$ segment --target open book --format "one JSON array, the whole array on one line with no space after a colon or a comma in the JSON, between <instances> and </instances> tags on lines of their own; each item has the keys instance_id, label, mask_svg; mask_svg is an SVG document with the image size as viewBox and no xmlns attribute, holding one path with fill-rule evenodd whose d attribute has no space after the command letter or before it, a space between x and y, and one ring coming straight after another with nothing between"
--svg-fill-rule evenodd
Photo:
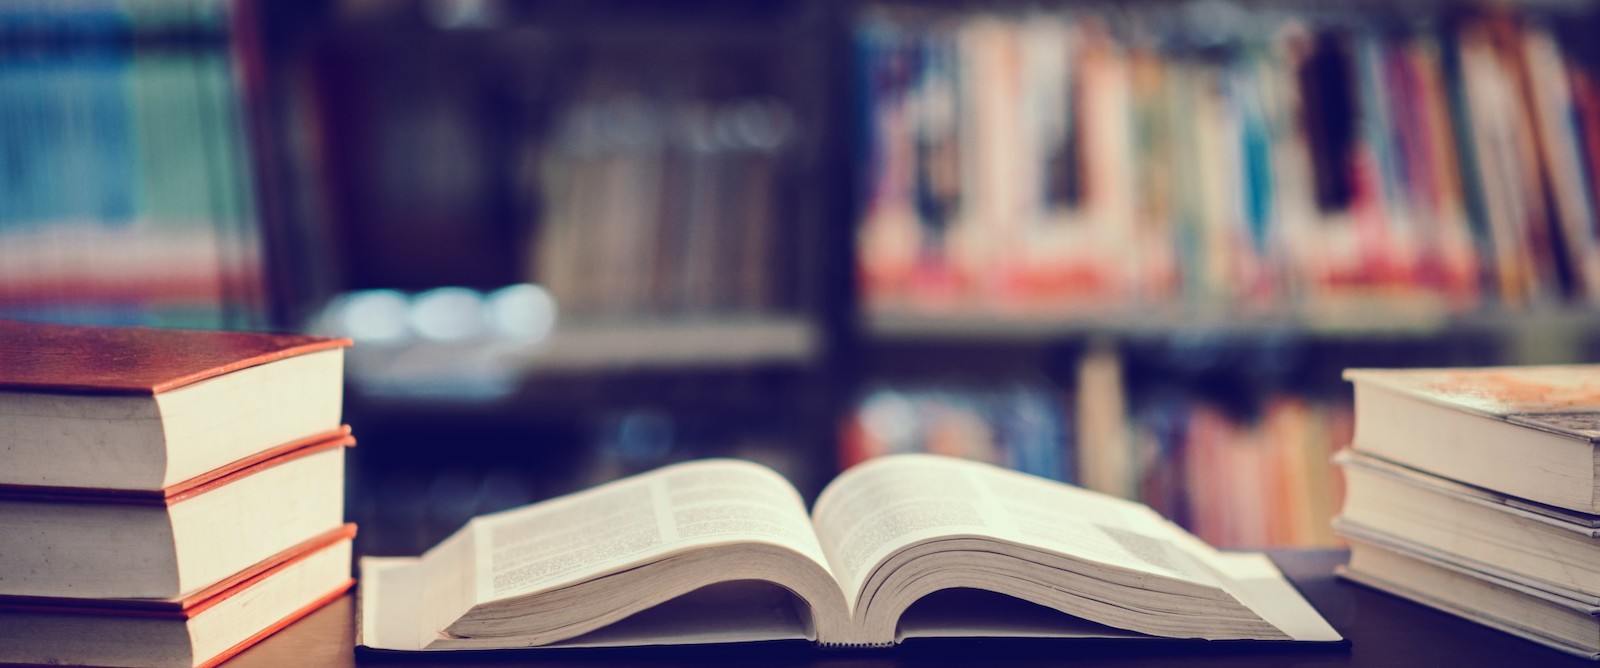
<instances>
[{"instance_id":1,"label":"open book","mask_svg":"<svg viewBox=\"0 0 1600 668\"><path fill-rule=\"evenodd\" d=\"M1340 637L1261 554L1221 554L1139 504L979 463L928 455L903 455L873 459L840 475L821 494L810 516L794 486L766 467L733 459L683 463L532 506L479 517L420 558L363 558L359 644L367 648L405 651L691 644L806 639L827 646L886 646L911 637L1133 637L1337 641Z\"/></svg>"}]
</instances>

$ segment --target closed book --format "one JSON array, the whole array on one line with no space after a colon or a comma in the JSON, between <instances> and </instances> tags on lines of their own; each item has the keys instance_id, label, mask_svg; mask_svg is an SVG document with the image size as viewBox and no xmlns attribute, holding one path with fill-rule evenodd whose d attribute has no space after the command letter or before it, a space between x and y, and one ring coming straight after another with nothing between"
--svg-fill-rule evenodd
<instances>
[{"instance_id":1,"label":"closed book","mask_svg":"<svg viewBox=\"0 0 1600 668\"><path fill-rule=\"evenodd\" d=\"M1550 507L1465 485L1348 450L1336 458L1344 472L1347 487L1344 508L1335 528L1344 535L1406 544L1410 549L1550 591L1576 591L1600 606L1600 517Z\"/></svg>"},{"instance_id":2,"label":"closed book","mask_svg":"<svg viewBox=\"0 0 1600 668\"><path fill-rule=\"evenodd\" d=\"M282 445L318 436L337 436L341 424L343 350L349 340L292 335L129 328L88 327L0 321L0 484L158 491Z\"/></svg>"},{"instance_id":3,"label":"closed book","mask_svg":"<svg viewBox=\"0 0 1600 668\"><path fill-rule=\"evenodd\" d=\"M1600 609L1589 603L1527 587L1518 583L1457 566L1394 546L1353 539L1350 563L1338 572L1345 578L1531 641L1591 660L1600 659Z\"/></svg>"},{"instance_id":4,"label":"closed book","mask_svg":"<svg viewBox=\"0 0 1600 668\"><path fill-rule=\"evenodd\" d=\"M343 594L353 583L350 573L354 525L345 525L249 570L190 596L155 600L72 600L0 596L0 663L16 664L195 668L216 665Z\"/></svg>"},{"instance_id":5,"label":"closed book","mask_svg":"<svg viewBox=\"0 0 1600 668\"><path fill-rule=\"evenodd\" d=\"M170 598L192 595L295 545L341 526L343 514L344 448L354 442L347 434L299 446L247 465L216 471L158 492L0 486L0 594L76 598Z\"/></svg>"},{"instance_id":6,"label":"closed book","mask_svg":"<svg viewBox=\"0 0 1600 668\"><path fill-rule=\"evenodd\" d=\"M1393 370L1347 369L1343 376L1354 383L1356 416L1353 449L1439 476L1533 502L1589 514L1600 514L1595 440L1600 439L1600 365L1573 365L1482 368Z\"/></svg>"}]
</instances>

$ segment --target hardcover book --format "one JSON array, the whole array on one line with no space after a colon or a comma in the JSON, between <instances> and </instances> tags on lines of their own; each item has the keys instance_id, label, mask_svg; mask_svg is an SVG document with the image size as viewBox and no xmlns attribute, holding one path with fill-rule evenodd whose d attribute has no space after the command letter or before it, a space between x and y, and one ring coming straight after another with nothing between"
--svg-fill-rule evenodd
<instances>
[{"instance_id":1,"label":"hardcover book","mask_svg":"<svg viewBox=\"0 0 1600 668\"><path fill-rule=\"evenodd\" d=\"M1554 507L1590 514L1600 514L1596 469L1600 466L1594 443L1600 439L1600 365L1394 370L1351 369L1343 375L1355 384L1356 422L1353 449L1447 478Z\"/></svg>"},{"instance_id":2,"label":"hardcover book","mask_svg":"<svg viewBox=\"0 0 1600 668\"><path fill-rule=\"evenodd\" d=\"M73 598L169 598L193 595L294 545L340 526L343 520L344 449L355 441L343 432L333 438L297 446L261 459L253 458L156 492L9 486L0 485L0 594Z\"/></svg>"},{"instance_id":3,"label":"hardcover book","mask_svg":"<svg viewBox=\"0 0 1600 668\"><path fill-rule=\"evenodd\" d=\"M216 665L337 597L354 583L350 576L351 546L355 525L344 525L212 586L188 596L150 600L86 600L0 596L0 664L75 665L182 668Z\"/></svg>"},{"instance_id":4,"label":"hardcover book","mask_svg":"<svg viewBox=\"0 0 1600 668\"><path fill-rule=\"evenodd\" d=\"M0 454L0 484L157 491L283 445L340 433L343 350L351 341L298 335L74 326L0 321Z\"/></svg>"},{"instance_id":5,"label":"hardcover book","mask_svg":"<svg viewBox=\"0 0 1600 668\"><path fill-rule=\"evenodd\" d=\"M1600 608L1593 603L1542 590L1410 550L1403 546L1358 538L1351 541L1352 553L1350 563L1338 571L1342 577L1368 586L1570 654L1593 660L1600 659Z\"/></svg>"},{"instance_id":6,"label":"hardcover book","mask_svg":"<svg viewBox=\"0 0 1600 668\"><path fill-rule=\"evenodd\" d=\"M1348 450L1336 458L1344 472L1347 488L1345 506L1334 527L1345 536L1406 546L1408 550L1546 590L1556 592L1600 606L1600 517L1537 504L1455 482Z\"/></svg>"},{"instance_id":7,"label":"hardcover book","mask_svg":"<svg viewBox=\"0 0 1600 668\"><path fill-rule=\"evenodd\" d=\"M823 491L809 515L797 490L772 470L743 460L709 460L679 464L540 504L480 517L419 558L362 559L359 645L370 649L408 651L661 645L802 640L832 647L884 647L915 637L1101 637L1334 642L1341 638L1262 555L1219 553L1140 504L976 462L912 453L875 459L844 472Z\"/></svg>"}]
</instances>

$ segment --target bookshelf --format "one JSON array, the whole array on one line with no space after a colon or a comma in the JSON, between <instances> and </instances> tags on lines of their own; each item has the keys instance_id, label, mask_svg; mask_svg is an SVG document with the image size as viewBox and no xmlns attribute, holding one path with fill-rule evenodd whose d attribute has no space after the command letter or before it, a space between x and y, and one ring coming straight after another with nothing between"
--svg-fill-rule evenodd
<instances>
[{"instance_id":1,"label":"bookshelf","mask_svg":"<svg viewBox=\"0 0 1600 668\"><path fill-rule=\"evenodd\" d=\"M1205 337L1230 338L1253 336L1348 340L1426 339L1444 336L1486 335L1512 337L1531 331L1553 336L1588 336L1600 322L1600 312L1580 308L1526 312L1502 310L1455 314L1436 306L1378 303L1343 309L1323 309L1300 312L1258 314L1176 308L1060 316L1032 314L984 313L927 314L916 310L884 310L864 315L862 327L869 339L880 342L962 340L1006 342L1043 342L1099 337L1130 338L1166 337L1182 334Z\"/></svg>"},{"instance_id":2,"label":"bookshelf","mask_svg":"<svg viewBox=\"0 0 1600 668\"><path fill-rule=\"evenodd\" d=\"M582 481L695 456L738 454L768 461L815 491L832 471L833 360L841 324L827 276L848 262L817 263L847 231L824 225L824 154L823 80L810 73L821 52L819 6L805 3L690 2L661 7L637 3L307 3L271 18L264 57L274 98L296 101L269 121L278 137L313 136L281 152L282 200L306 203L284 221L331 270L317 280L292 285L298 322L326 321L323 305L371 291L395 291L411 304L442 287L488 294L510 284L537 283L559 304L553 329L537 336L473 334L438 340L412 333L363 344L350 357L352 417L395 425L369 469L403 468L451 433L474 434L459 444L484 472L505 464L554 473L536 475L541 497Z\"/></svg>"},{"instance_id":3,"label":"bookshelf","mask_svg":"<svg viewBox=\"0 0 1600 668\"><path fill-rule=\"evenodd\" d=\"M345 247L369 249L345 270L344 289L545 284L563 307L561 322L542 343L410 342L375 344L351 359L362 403L389 416L454 404L467 421L513 416L532 437L617 466L615 425L634 418L680 425L726 421L729 430L778 434L768 452L825 480L839 465L873 453L977 443L963 452L1145 499L1227 545L1326 544L1318 519L1336 503L1325 454L1348 436L1348 390L1336 379L1343 366L1564 362L1596 359L1592 222L1600 203L1559 165L1588 164L1585 125L1551 126L1552 52L1577 73L1566 84L1577 117L1594 56L1579 38L1596 14L1581 3L1239 3L1156 2L1114 7L1081 3L826 3L798 0L758 7L700 1L671 12L626 4L466 3L483 11L454 19L406 9L334 3L301 67L325 70L321 104L369 112L327 111L327 125L362 136L364 120L409 99L435 117L323 148L347 181L323 214ZM384 133L423 136L439 129L465 147L438 154L482 173L433 201L403 207L379 179ZM744 437L678 440L659 460L729 451ZM1244 531L1219 517L1288 499L1300 517L1247 514L1258 527ZM1529 90L1522 106L1497 108L1481 88ZM431 252L451 235L467 240L476 263ZM393 247L385 230L397 224L419 231ZM1311 489L1251 482L1312 477Z\"/></svg>"},{"instance_id":4,"label":"bookshelf","mask_svg":"<svg viewBox=\"0 0 1600 668\"><path fill-rule=\"evenodd\" d=\"M951 430L992 443L990 457L1027 461L989 395L1015 377L1054 400L1076 431L1057 442L1076 455L1079 482L1151 502L1219 544L1252 545L1327 541L1321 520L1259 513L1258 508L1333 508L1331 471L1318 461L1348 437L1348 391L1337 379L1341 367L1587 362L1595 359L1592 289L1594 186L1575 186L1572 176L1594 171L1564 159L1592 136L1571 118L1596 61L1582 34L1596 24L1592 9L1575 3L1525 3L1491 9L1469 2L1216 4L1172 2L1102 7L1083 4L950 6L865 5L850 24L863 129L857 132L855 341L868 351L851 359L870 389L852 415L873 451L948 450ZM882 426L886 405L946 426L910 437ZM987 356L990 367L954 369L953 358Z\"/></svg>"},{"instance_id":5,"label":"bookshelf","mask_svg":"<svg viewBox=\"0 0 1600 668\"><path fill-rule=\"evenodd\" d=\"M811 493L851 457L984 433L981 457L1023 461L1187 514L1193 501L1186 452L1200 449L1256 472L1269 460L1215 445L1232 439L1263 452L1292 441L1296 458L1342 439L1349 398L1337 371L1353 366L1599 361L1600 183L1599 56L1584 37L1600 27L1600 12L1580 0L1480 4L1469 0L1294 2L826 2L601 2L238 0L228 16L235 93L244 106L254 212L242 230L260 241L250 308L281 326L357 335L350 360L351 420L377 423L359 471L416 477L399 495L497 480L483 498L511 498L493 471L515 468L545 497L571 483L693 456L750 453L776 463ZM390 290L407 304L441 288L481 294L539 283L559 306L549 331L502 336L478 330L369 337L319 321L342 296ZM931 435L844 443L885 400L890 409L947 421ZM443 440L476 466L449 474L420 470ZM1522 105L1495 105L1483 87L1526 90ZM1015 438L1031 419L1052 438Z\"/></svg>"},{"instance_id":6,"label":"bookshelf","mask_svg":"<svg viewBox=\"0 0 1600 668\"><path fill-rule=\"evenodd\" d=\"M251 328L265 325L268 314L262 274L261 228L249 166L243 107L232 93L230 64L235 51L228 14L212 2L127 3L91 2L58 7L35 3L8 3L0 9L0 157L7 167L0 181L0 313L13 317L119 324Z\"/></svg>"},{"instance_id":7,"label":"bookshelf","mask_svg":"<svg viewBox=\"0 0 1600 668\"><path fill-rule=\"evenodd\" d=\"M497 398L515 390L518 384L546 377L664 372L682 369L709 370L760 367L796 368L815 363L818 336L809 322L796 318L710 318L697 320L630 320L620 323L562 324L538 341L520 341L485 337L456 341L384 341L368 343L350 354L348 373L362 390L375 395ZM440 386L454 378L456 385Z\"/></svg>"}]
</instances>

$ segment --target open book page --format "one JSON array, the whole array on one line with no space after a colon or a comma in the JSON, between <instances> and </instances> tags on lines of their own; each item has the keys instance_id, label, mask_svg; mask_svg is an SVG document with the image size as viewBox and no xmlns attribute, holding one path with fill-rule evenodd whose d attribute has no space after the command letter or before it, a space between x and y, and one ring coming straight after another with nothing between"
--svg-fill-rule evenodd
<instances>
[{"instance_id":1,"label":"open book page","mask_svg":"<svg viewBox=\"0 0 1600 668\"><path fill-rule=\"evenodd\" d=\"M1221 588L1214 571L1201 565L1176 536L1182 532L1145 506L982 464L931 455L903 455L872 460L840 475L820 496L813 514L816 529L834 572L854 605L871 573L869 569L891 554L923 540L950 535L986 536L1111 565Z\"/></svg>"},{"instance_id":2,"label":"open book page","mask_svg":"<svg viewBox=\"0 0 1600 668\"><path fill-rule=\"evenodd\" d=\"M478 559L477 597L480 602L524 595L570 584L594 575L672 552L727 542L767 542L792 549L826 566L822 549L810 525L803 500L787 479L760 465L736 460L708 460L676 465L530 508L482 517L474 521Z\"/></svg>"},{"instance_id":3,"label":"open book page","mask_svg":"<svg viewBox=\"0 0 1600 668\"><path fill-rule=\"evenodd\" d=\"M672 466L529 507L476 518L462 531L423 556L422 602L429 615L424 633L436 633L453 623L475 605L562 588L608 573L659 559L670 554L725 543L753 542L772 544L797 552L826 568L826 561L799 494L782 476L760 465L735 460L706 460Z\"/></svg>"},{"instance_id":4,"label":"open book page","mask_svg":"<svg viewBox=\"0 0 1600 668\"><path fill-rule=\"evenodd\" d=\"M620 647L751 642L808 639L790 594L776 585L741 580L708 587L656 607L595 632L549 645L553 647ZM424 649L433 638L418 638L416 630L423 626L421 601L420 572L415 558L366 558L362 560L362 585L359 595L357 643L365 647L388 650L415 651ZM490 649L505 647L507 643L488 642L471 648Z\"/></svg>"},{"instance_id":5,"label":"open book page","mask_svg":"<svg viewBox=\"0 0 1600 668\"><path fill-rule=\"evenodd\" d=\"M953 587L976 587L1030 600L1055 611L1067 610L1107 624L1173 637L1339 639L1263 556L1219 554L1144 506L986 465L930 455L903 455L870 461L840 476L823 494L809 519L795 489L773 471L751 463L717 459L678 465L522 509L482 517L419 559L363 559L363 639L371 647L410 650L446 650L550 645L589 646L747 641L808 638L831 645L887 645L899 637L969 635L1060 637L1104 635L1091 624L1067 624L1035 614L969 621L961 604L895 632L906 606ZM1193 598L1196 605L1155 621L1126 621L1157 594ZM1211 610L1243 626L1213 629ZM751 583L768 583L767 595L750 595ZM1106 565L1105 580L1086 564ZM797 599L811 604L813 611L791 605ZM882 566L892 554L904 564Z\"/></svg>"},{"instance_id":6,"label":"open book page","mask_svg":"<svg viewBox=\"0 0 1600 668\"><path fill-rule=\"evenodd\" d=\"M901 455L870 461L843 474L821 494L813 513L817 533L848 598L859 616L864 587L874 578L873 569L891 555L926 541L969 536L986 537L1131 571L1156 575L1216 590L1239 603L1291 639L1309 641L1337 641L1341 637L1294 589L1265 555L1220 553L1143 505L984 464L932 455ZM1070 637L1095 631L1066 628L1054 623L997 630L993 623L971 625L926 619L927 629L903 628L901 634L960 635L989 631L996 635L1044 635Z\"/></svg>"},{"instance_id":7,"label":"open book page","mask_svg":"<svg viewBox=\"0 0 1600 668\"><path fill-rule=\"evenodd\" d=\"M705 587L629 617L612 625L571 639L553 643L549 647L633 647L653 645L683 645L758 642L785 640L811 641L792 594L778 585L756 581L733 581Z\"/></svg>"},{"instance_id":8,"label":"open book page","mask_svg":"<svg viewBox=\"0 0 1600 668\"><path fill-rule=\"evenodd\" d=\"M905 612L898 622L897 639L902 640L917 638L1061 638L1128 639L1149 638L1143 634L1097 623L999 593L974 589L948 589L925 596Z\"/></svg>"},{"instance_id":9,"label":"open book page","mask_svg":"<svg viewBox=\"0 0 1600 668\"><path fill-rule=\"evenodd\" d=\"M1264 553L1214 553L1208 563L1222 573L1230 591L1240 601L1294 640L1320 642L1340 641L1343 637L1293 587Z\"/></svg>"}]
</instances>

